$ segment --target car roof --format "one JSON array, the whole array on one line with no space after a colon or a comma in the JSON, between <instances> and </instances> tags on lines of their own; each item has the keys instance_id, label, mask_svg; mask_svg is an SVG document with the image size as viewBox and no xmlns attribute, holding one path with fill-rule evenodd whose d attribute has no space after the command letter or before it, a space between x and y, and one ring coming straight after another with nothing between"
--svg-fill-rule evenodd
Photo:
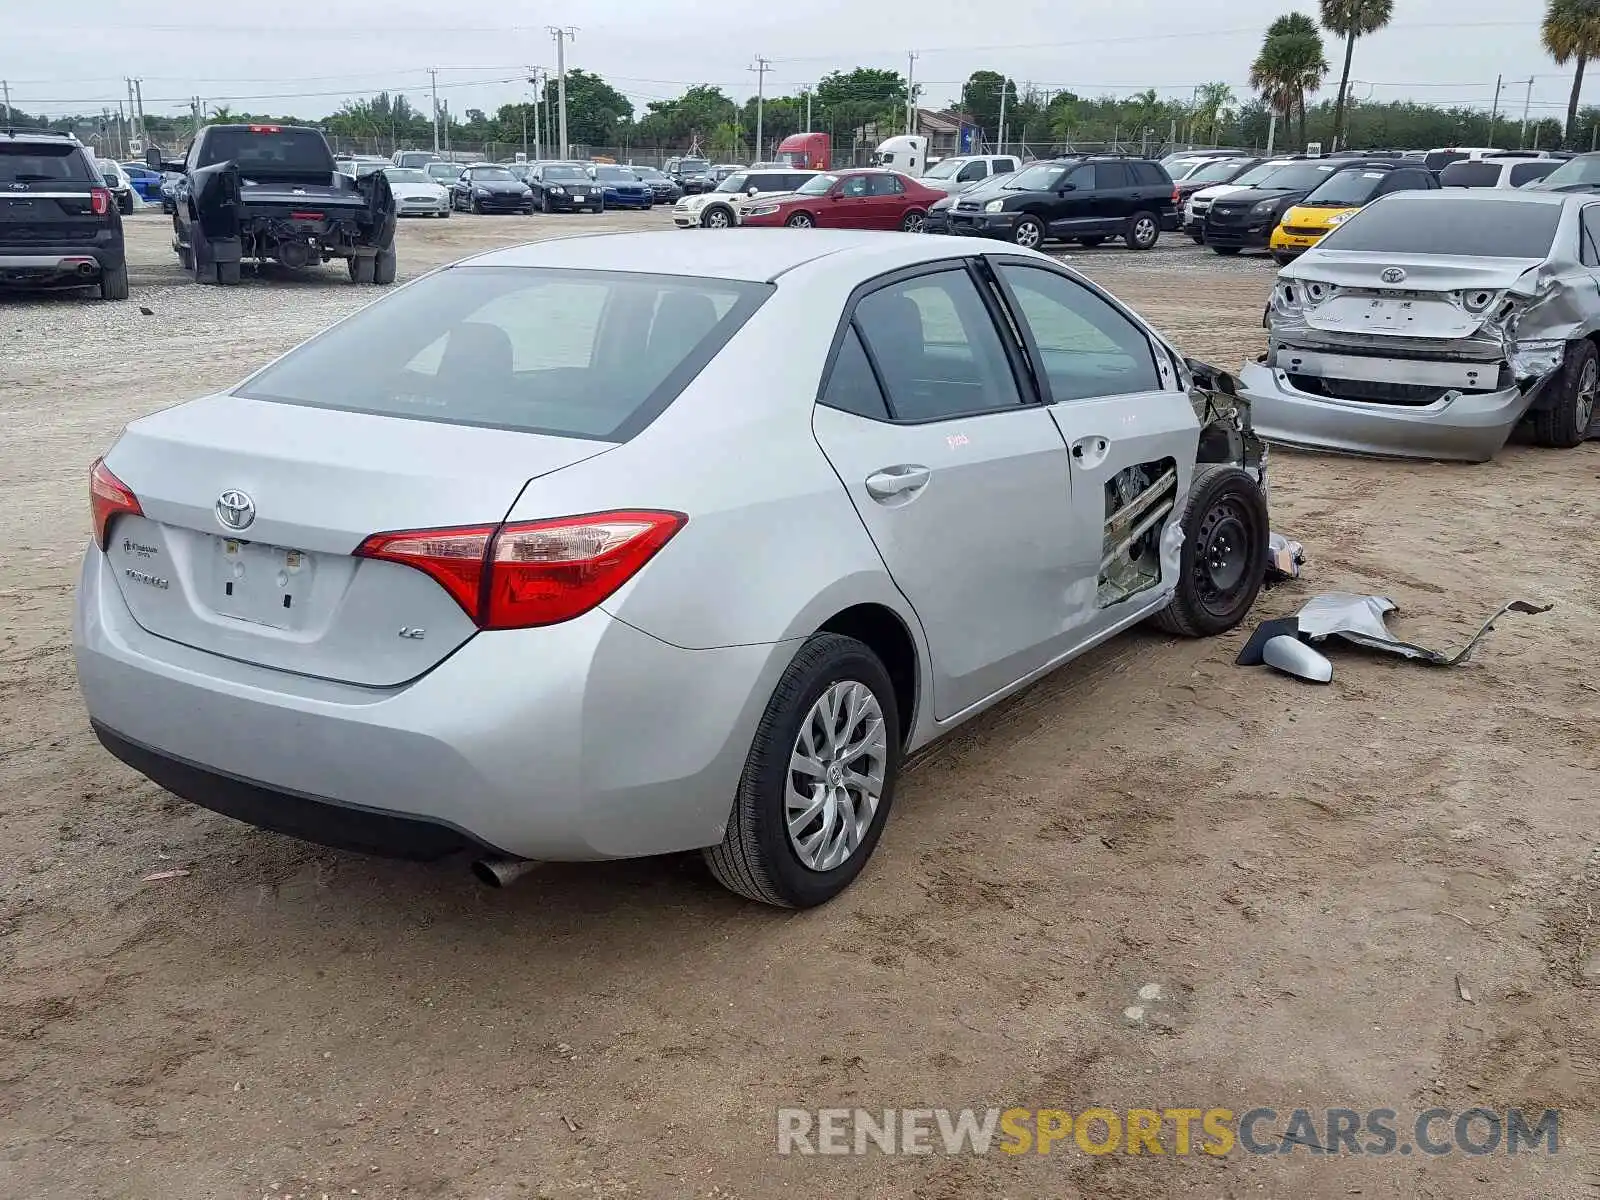
<instances>
[{"instance_id":1,"label":"car roof","mask_svg":"<svg viewBox=\"0 0 1600 1200\"><path fill-rule=\"evenodd\" d=\"M1593 194L1584 192L1532 191L1518 188L1510 189L1446 188L1395 192L1385 198L1385 203L1414 203L1423 200L1440 200L1451 203L1474 201L1486 202L1491 201L1557 205L1593 202Z\"/></svg>"},{"instance_id":2,"label":"car roof","mask_svg":"<svg viewBox=\"0 0 1600 1200\"><path fill-rule=\"evenodd\" d=\"M864 277L936 259L969 256L990 248L966 245L967 240L846 230L750 229L736 237L686 238L676 229L620 233L601 233L557 238L485 252L458 265L612 271L767 282L808 263L847 252L860 262ZM998 242L993 249L1016 252L1014 247Z\"/></svg>"}]
</instances>

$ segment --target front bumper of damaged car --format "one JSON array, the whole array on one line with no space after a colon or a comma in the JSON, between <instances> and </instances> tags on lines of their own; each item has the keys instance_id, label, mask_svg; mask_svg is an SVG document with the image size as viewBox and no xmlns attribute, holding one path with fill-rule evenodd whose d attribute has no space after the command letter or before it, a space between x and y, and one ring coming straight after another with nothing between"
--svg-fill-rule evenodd
<instances>
[{"instance_id":1,"label":"front bumper of damaged car","mask_svg":"<svg viewBox=\"0 0 1600 1200\"><path fill-rule=\"evenodd\" d=\"M1251 403L1255 429L1264 439L1284 445L1374 456L1415 457L1482 462L1493 458L1554 376L1561 359L1546 347L1506 359L1393 358L1347 350L1313 351L1275 341L1266 356L1242 369L1238 384ZM1373 398L1387 389L1395 394L1389 398ZM1544 368L1537 375L1528 367Z\"/></svg>"}]
</instances>

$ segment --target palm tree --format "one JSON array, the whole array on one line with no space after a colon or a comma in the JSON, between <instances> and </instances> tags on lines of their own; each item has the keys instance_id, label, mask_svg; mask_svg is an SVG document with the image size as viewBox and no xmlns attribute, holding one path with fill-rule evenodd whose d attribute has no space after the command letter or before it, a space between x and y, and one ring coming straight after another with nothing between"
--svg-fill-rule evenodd
<instances>
[{"instance_id":1,"label":"palm tree","mask_svg":"<svg viewBox=\"0 0 1600 1200\"><path fill-rule=\"evenodd\" d=\"M1199 86L1195 116L1191 129L1191 139L1195 128L1209 128L1212 144L1216 143L1216 130L1226 111L1235 101L1233 90L1227 82L1213 82Z\"/></svg>"},{"instance_id":2,"label":"palm tree","mask_svg":"<svg viewBox=\"0 0 1600 1200\"><path fill-rule=\"evenodd\" d=\"M1565 142L1570 146L1574 140L1576 117L1586 64L1589 59L1600 53L1600 0L1549 0L1542 26L1542 41L1559 66L1575 60L1575 74L1568 105L1565 129Z\"/></svg>"},{"instance_id":3,"label":"palm tree","mask_svg":"<svg viewBox=\"0 0 1600 1200\"><path fill-rule=\"evenodd\" d=\"M1336 104L1332 148L1337 149L1341 145L1348 98L1348 86L1355 39L1375 32L1388 24L1392 17L1393 0L1319 0L1321 25L1330 32L1345 38L1345 57Z\"/></svg>"},{"instance_id":4,"label":"palm tree","mask_svg":"<svg viewBox=\"0 0 1600 1200\"><path fill-rule=\"evenodd\" d=\"M1302 13L1290 13L1275 19L1268 28L1260 51L1251 68L1250 85L1262 93L1263 98L1283 115L1286 126L1298 107L1300 141L1303 146L1306 139L1306 119L1305 96L1319 87L1329 70L1323 51L1321 38L1313 21Z\"/></svg>"}]
</instances>

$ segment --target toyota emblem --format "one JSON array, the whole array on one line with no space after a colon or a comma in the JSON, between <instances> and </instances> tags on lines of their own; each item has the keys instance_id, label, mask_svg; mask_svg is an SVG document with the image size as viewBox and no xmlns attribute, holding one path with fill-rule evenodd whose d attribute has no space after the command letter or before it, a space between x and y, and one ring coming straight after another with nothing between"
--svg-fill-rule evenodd
<instances>
[{"instance_id":1,"label":"toyota emblem","mask_svg":"<svg viewBox=\"0 0 1600 1200\"><path fill-rule=\"evenodd\" d=\"M256 513L254 502L245 492L231 488L220 495L215 506L215 513L220 524L233 531L241 531L248 528L254 521Z\"/></svg>"},{"instance_id":2,"label":"toyota emblem","mask_svg":"<svg viewBox=\"0 0 1600 1200\"><path fill-rule=\"evenodd\" d=\"M1405 270L1399 267L1389 267L1382 271L1380 277L1383 282L1391 284L1397 284L1405 280L1406 276Z\"/></svg>"}]
</instances>

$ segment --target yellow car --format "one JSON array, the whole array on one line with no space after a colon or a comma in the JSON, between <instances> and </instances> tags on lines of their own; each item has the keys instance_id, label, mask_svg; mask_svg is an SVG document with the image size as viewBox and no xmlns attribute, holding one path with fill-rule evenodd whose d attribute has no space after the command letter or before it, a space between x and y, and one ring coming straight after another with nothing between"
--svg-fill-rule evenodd
<instances>
[{"instance_id":1,"label":"yellow car","mask_svg":"<svg viewBox=\"0 0 1600 1200\"><path fill-rule=\"evenodd\" d=\"M1270 236L1269 249L1275 261L1283 265L1316 245L1320 240L1371 201L1394 191L1438 189L1439 183L1431 173L1421 166L1398 165L1391 167L1375 166L1337 172L1287 211Z\"/></svg>"}]
</instances>

